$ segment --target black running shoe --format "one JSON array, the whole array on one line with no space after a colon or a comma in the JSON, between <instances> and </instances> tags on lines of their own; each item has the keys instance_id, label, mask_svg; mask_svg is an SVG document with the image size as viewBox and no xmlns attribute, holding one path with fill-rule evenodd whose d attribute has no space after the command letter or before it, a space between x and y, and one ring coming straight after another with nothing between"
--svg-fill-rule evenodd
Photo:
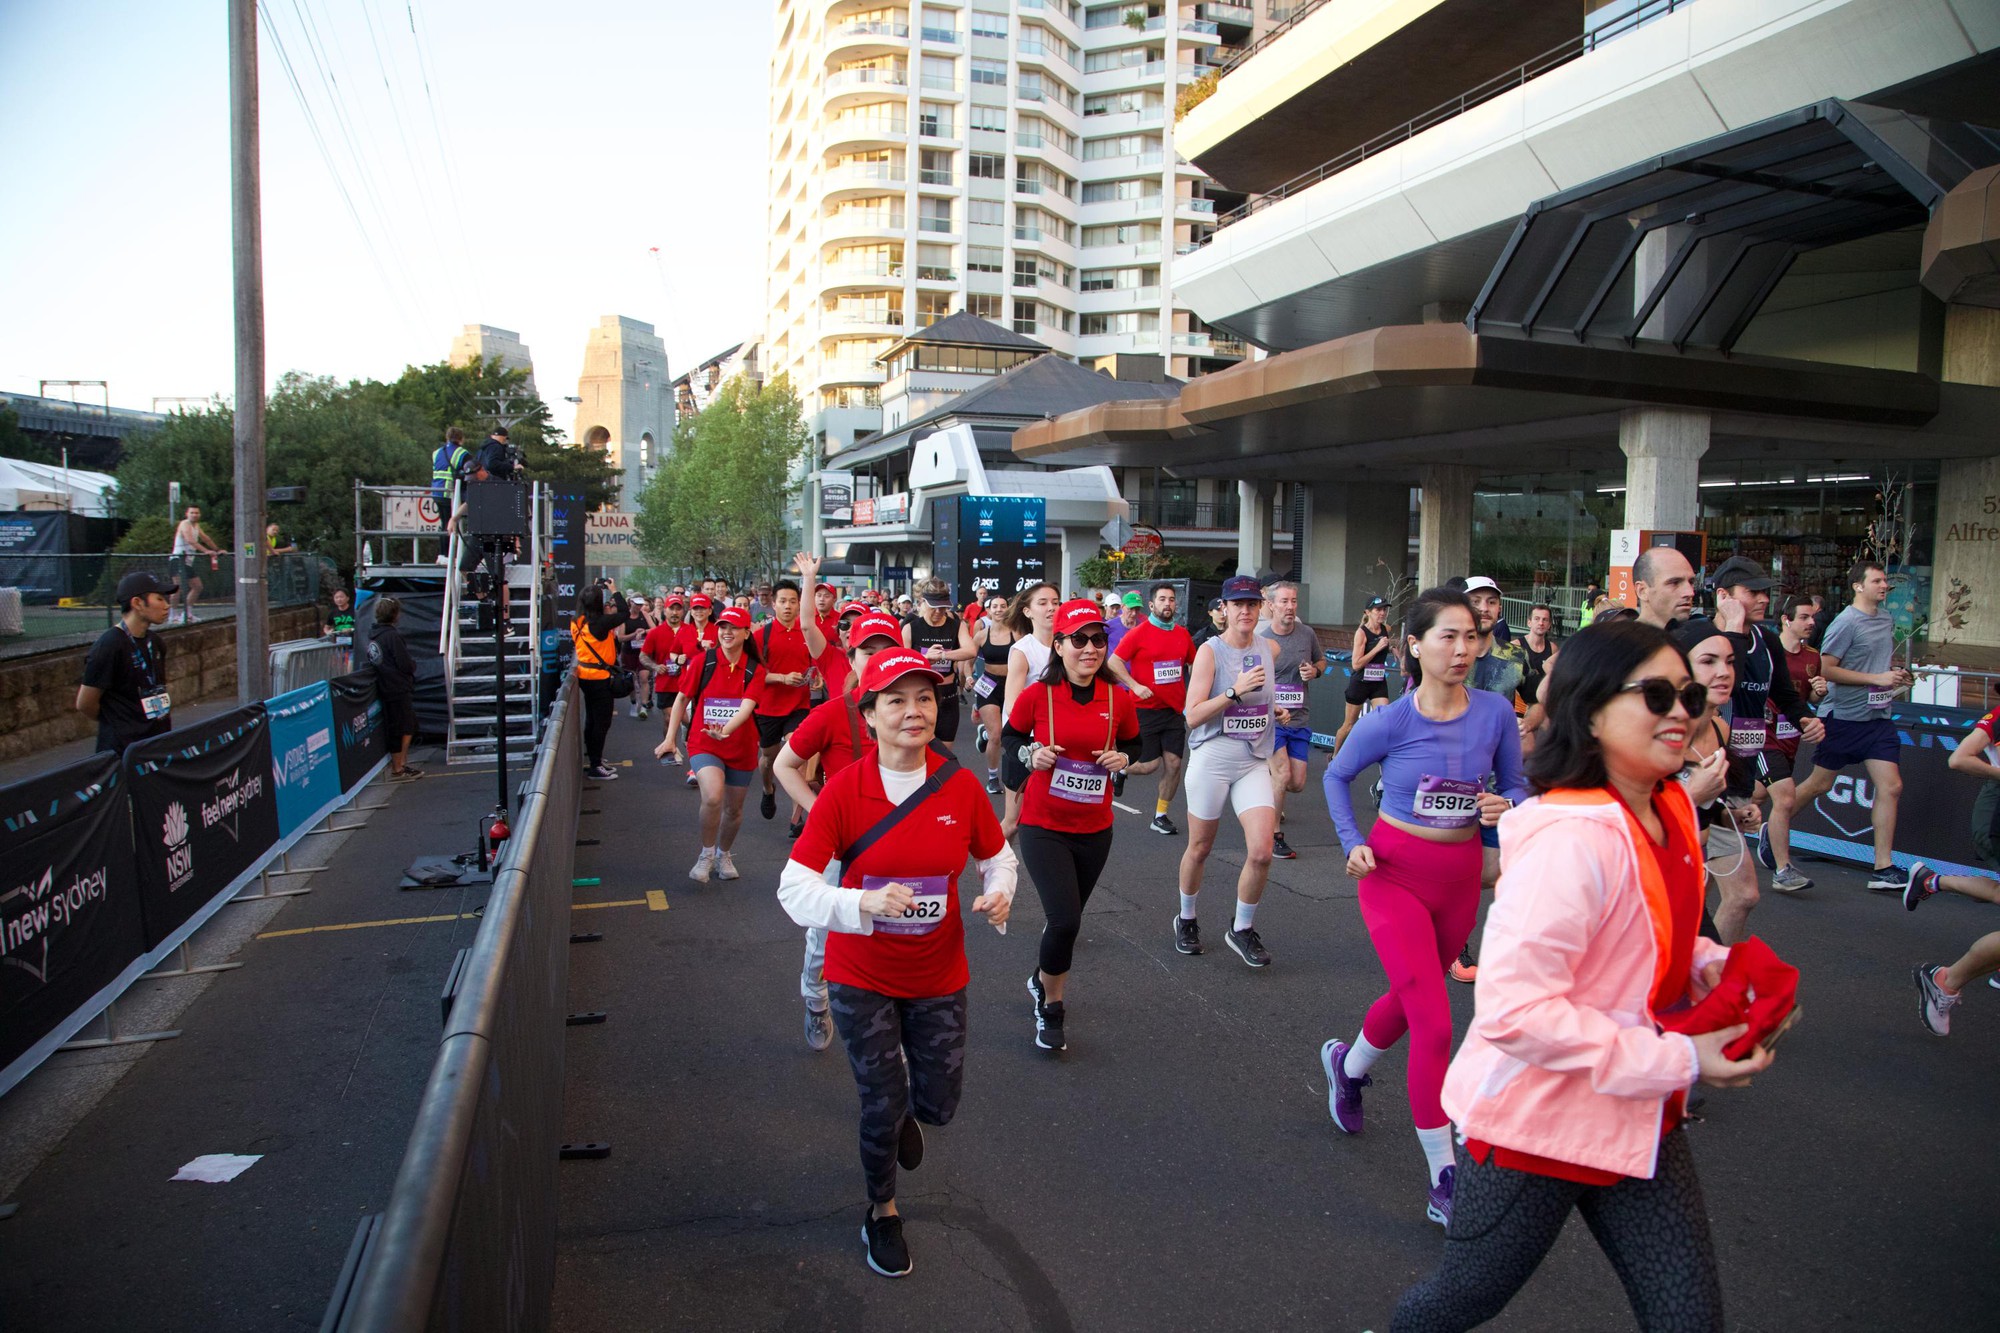
<instances>
[{"instance_id":1,"label":"black running shoe","mask_svg":"<svg viewBox=\"0 0 2000 1333\"><path fill-rule=\"evenodd\" d=\"M766 820L774 819L777 807L775 792L767 792L762 795L759 808L761 816Z\"/></svg>"},{"instance_id":2,"label":"black running shoe","mask_svg":"<svg viewBox=\"0 0 2000 1333\"><path fill-rule=\"evenodd\" d=\"M1180 831L1170 817L1164 814L1155 814L1148 827L1150 831L1167 836L1178 836Z\"/></svg>"},{"instance_id":3,"label":"black running shoe","mask_svg":"<svg viewBox=\"0 0 2000 1333\"><path fill-rule=\"evenodd\" d=\"M1194 919L1183 918L1176 914L1174 921L1174 944L1178 952L1187 955L1199 955L1203 953L1198 921Z\"/></svg>"},{"instance_id":4,"label":"black running shoe","mask_svg":"<svg viewBox=\"0 0 2000 1333\"><path fill-rule=\"evenodd\" d=\"M1274 859L1289 860L1296 858L1296 853L1287 843L1282 832L1278 832L1274 834L1272 855Z\"/></svg>"},{"instance_id":5,"label":"black running shoe","mask_svg":"<svg viewBox=\"0 0 2000 1333\"><path fill-rule=\"evenodd\" d=\"M788 835L790 839L795 841L802 833L804 826L804 818L802 813L800 817L790 822L788 826Z\"/></svg>"},{"instance_id":6,"label":"black running shoe","mask_svg":"<svg viewBox=\"0 0 2000 1333\"><path fill-rule=\"evenodd\" d=\"M1254 968L1261 968L1270 965L1271 956L1261 944L1261 940L1254 927L1239 931L1232 929L1226 933L1225 940L1229 947L1238 954L1246 964Z\"/></svg>"},{"instance_id":7,"label":"black running shoe","mask_svg":"<svg viewBox=\"0 0 2000 1333\"><path fill-rule=\"evenodd\" d=\"M865 1219L862 1233L867 1263L872 1270L885 1277L900 1278L910 1274L913 1266L907 1244L903 1236L902 1219L897 1215L874 1217L871 1209Z\"/></svg>"},{"instance_id":8,"label":"black running shoe","mask_svg":"<svg viewBox=\"0 0 2000 1333\"><path fill-rule=\"evenodd\" d=\"M924 1159L925 1141L920 1125L913 1116L906 1114L899 1130L897 1157L899 1167L904 1170L914 1170L921 1166Z\"/></svg>"},{"instance_id":9,"label":"black running shoe","mask_svg":"<svg viewBox=\"0 0 2000 1333\"><path fill-rule=\"evenodd\" d=\"M1063 1030L1064 1007L1061 1002L1049 1003L1037 968L1027 979L1027 988L1033 999L1033 1012L1036 1028L1035 1043L1040 1049L1054 1053L1066 1049Z\"/></svg>"},{"instance_id":10,"label":"black running shoe","mask_svg":"<svg viewBox=\"0 0 2000 1333\"><path fill-rule=\"evenodd\" d=\"M1127 772L1121 769L1113 777L1113 789L1114 797L1121 798L1124 794L1127 776Z\"/></svg>"}]
</instances>

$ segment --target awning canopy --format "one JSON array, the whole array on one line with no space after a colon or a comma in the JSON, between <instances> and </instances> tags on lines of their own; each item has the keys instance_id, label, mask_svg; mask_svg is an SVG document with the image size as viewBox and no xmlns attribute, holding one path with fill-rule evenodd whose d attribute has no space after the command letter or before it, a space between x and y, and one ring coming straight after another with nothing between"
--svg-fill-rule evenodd
<instances>
[{"instance_id":1,"label":"awning canopy","mask_svg":"<svg viewBox=\"0 0 2000 1333\"><path fill-rule=\"evenodd\" d=\"M1661 341L1676 347L1730 351L1800 253L1925 222L1944 195L1976 170L2000 163L2000 131L1865 104L1827 100L1676 151L1539 201L1526 210L1474 306L1469 321L1476 332L1580 341Z\"/></svg>"}]
</instances>

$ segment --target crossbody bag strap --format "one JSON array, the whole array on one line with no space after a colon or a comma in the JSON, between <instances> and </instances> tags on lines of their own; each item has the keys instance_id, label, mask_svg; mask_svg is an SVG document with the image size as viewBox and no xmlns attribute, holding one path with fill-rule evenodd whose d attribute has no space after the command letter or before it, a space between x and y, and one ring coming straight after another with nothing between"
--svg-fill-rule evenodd
<instances>
[{"instance_id":1,"label":"crossbody bag strap","mask_svg":"<svg viewBox=\"0 0 2000 1333\"><path fill-rule=\"evenodd\" d=\"M850 692L843 690L841 696L844 703L852 752L857 762L862 756L862 726L857 704L854 697Z\"/></svg>"},{"instance_id":2,"label":"crossbody bag strap","mask_svg":"<svg viewBox=\"0 0 2000 1333\"><path fill-rule=\"evenodd\" d=\"M961 766L955 758L949 758L925 780L919 788L843 850L838 859L842 867L852 867L857 859L928 799L939 792L948 780L961 770Z\"/></svg>"}]
</instances>

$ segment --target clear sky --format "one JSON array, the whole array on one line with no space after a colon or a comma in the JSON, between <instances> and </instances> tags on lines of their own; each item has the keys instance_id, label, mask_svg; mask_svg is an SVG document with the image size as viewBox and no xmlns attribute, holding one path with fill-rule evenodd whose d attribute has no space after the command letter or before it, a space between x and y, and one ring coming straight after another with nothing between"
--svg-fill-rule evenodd
<instances>
[{"instance_id":1,"label":"clear sky","mask_svg":"<svg viewBox=\"0 0 2000 1333\"><path fill-rule=\"evenodd\" d=\"M268 370L388 379L408 364L443 361L460 326L480 322L517 331L532 349L539 386L565 430L587 330L608 313L652 322L665 340L674 375L758 330L762 320L767 84L773 9L757 0L262 0L263 201ZM231 395L233 379L227 36L224 0L0 0L0 378L0 388L33 393L40 378L108 379L113 405L147 409L155 396ZM280 44L309 102L331 171L278 53Z\"/></svg>"}]
</instances>

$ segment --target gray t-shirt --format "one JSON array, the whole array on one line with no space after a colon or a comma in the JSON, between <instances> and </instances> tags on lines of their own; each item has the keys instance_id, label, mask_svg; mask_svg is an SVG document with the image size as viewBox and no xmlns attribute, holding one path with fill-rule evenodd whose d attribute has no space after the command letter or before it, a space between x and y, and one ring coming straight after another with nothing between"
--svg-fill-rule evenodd
<instances>
[{"instance_id":1,"label":"gray t-shirt","mask_svg":"<svg viewBox=\"0 0 2000 1333\"><path fill-rule=\"evenodd\" d=\"M1894 646L1894 618L1884 610L1869 616L1850 605L1834 618L1823 639L1821 653L1837 658L1841 669L1866 674L1883 673L1891 668ZM1875 691L1881 702L1870 705L1871 687L1830 683L1828 702L1822 709L1822 716L1847 721L1863 721L1887 718L1891 700L1888 691Z\"/></svg>"},{"instance_id":2,"label":"gray t-shirt","mask_svg":"<svg viewBox=\"0 0 2000 1333\"><path fill-rule=\"evenodd\" d=\"M1279 693L1289 698L1288 690L1296 690L1300 701L1296 705L1285 702L1285 698L1276 699L1277 705L1289 708L1290 726L1295 728L1307 725L1307 712L1304 700L1304 685L1300 669L1303 664L1317 660L1320 652L1316 631L1300 620L1289 634L1279 635L1268 621L1258 631L1273 641L1278 649L1274 681Z\"/></svg>"}]
</instances>

